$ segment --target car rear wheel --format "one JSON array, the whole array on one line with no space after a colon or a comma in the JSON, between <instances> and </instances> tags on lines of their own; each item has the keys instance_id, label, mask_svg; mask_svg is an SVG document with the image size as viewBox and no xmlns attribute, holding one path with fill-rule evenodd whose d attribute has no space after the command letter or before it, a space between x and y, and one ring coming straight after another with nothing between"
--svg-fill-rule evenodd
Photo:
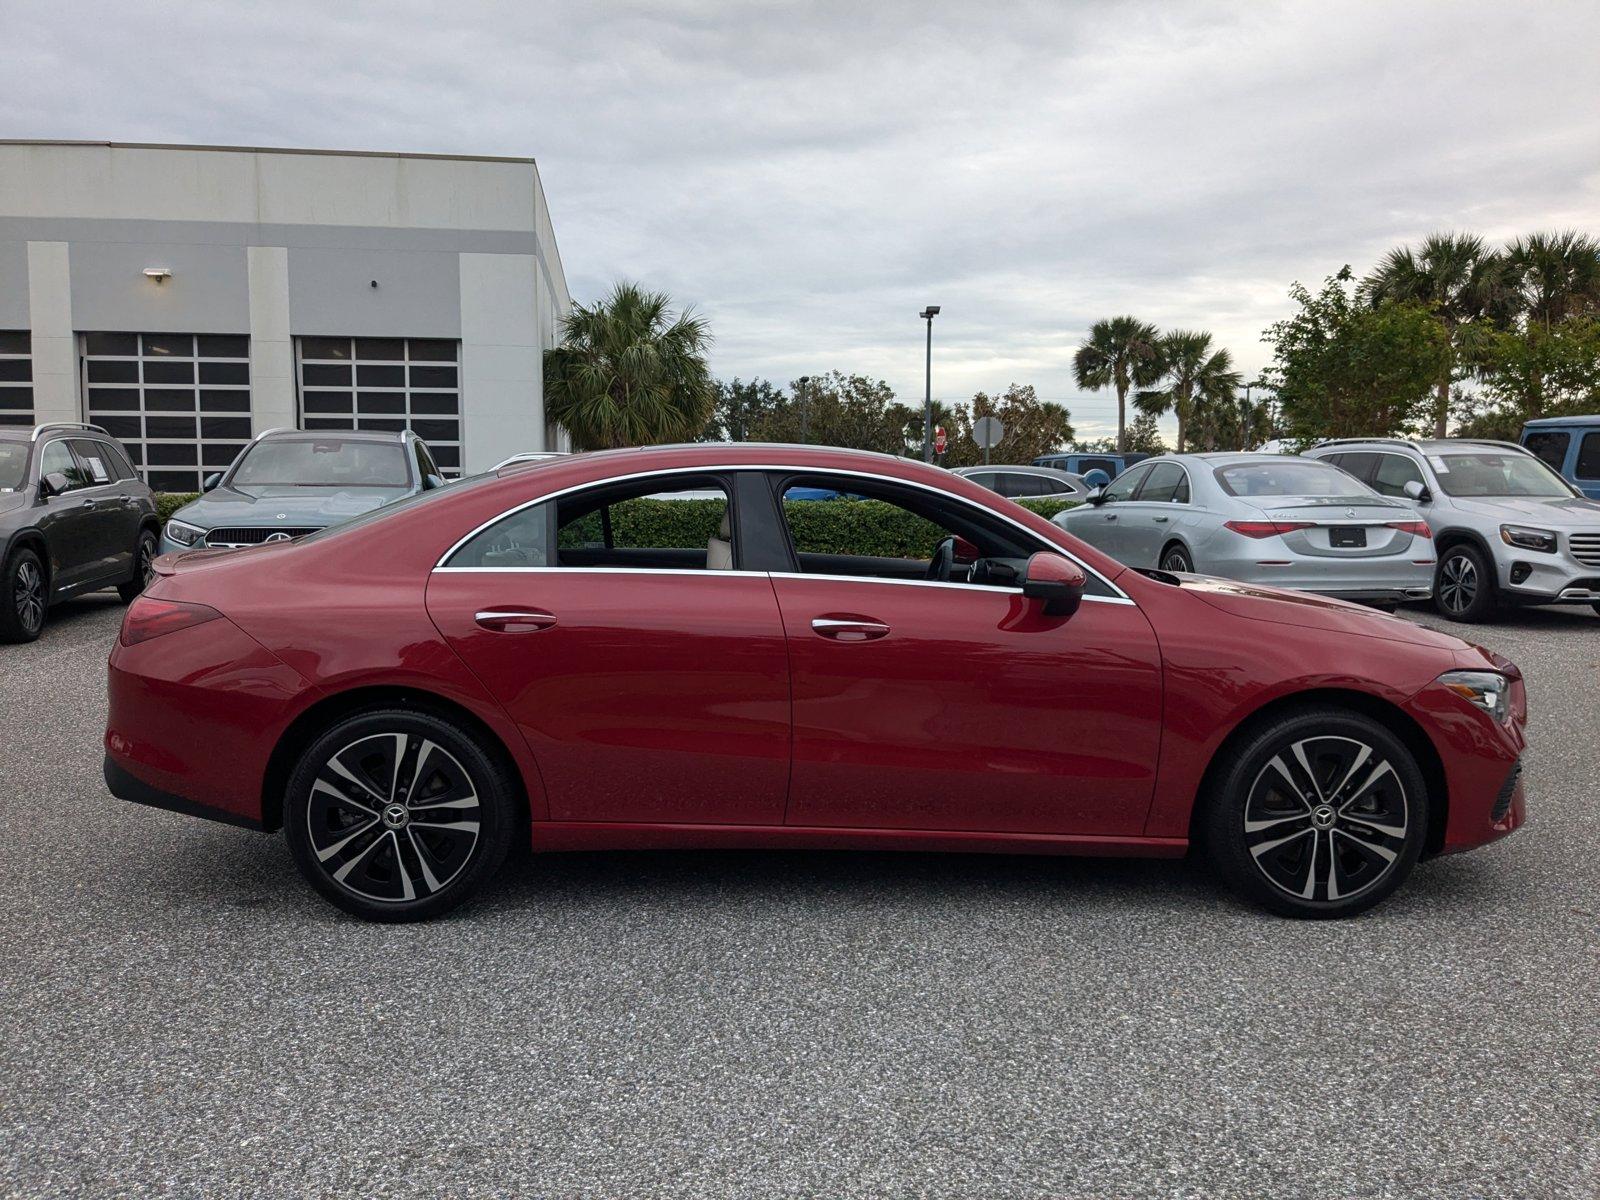
<instances>
[{"instance_id":1,"label":"car rear wheel","mask_svg":"<svg viewBox=\"0 0 1600 1200\"><path fill-rule=\"evenodd\" d=\"M1160 565L1161 570L1176 573L1194 573L1195 567L1192 558L1188 550L1181 544L1173 543L1164 550Z\"/></svg>"},{"instance_id":2,"label":"car rear wheel","mask_svg":"<svg viewBox=\"0 0 1600 1200\"><path fill-rule=\"evenodd\" d=\"M45 575L41 561L33 550L24 547L15 551L6 562L0 585L0 641L12 643L30 642L38 637L43 627L48 598Z\"/></svg>"},{"instance_id":3,"label":"car rear wheel","mask_svg":"<svg viewBox=\"0 0 1600 1200\"><path fill-rule=\"evenodd\" d=\"M1480 622L1492 618L1498 605L1493 567L1481 551L1469 543L1460 543L1447 549L1440 555L1437 567L1434 594L1436 609L1448 619L1465 622Z\"/></svg>"},{"instance_id":4,"label":"car rear wheel","mask_svg":"<svg viewBox=\"0 0 1600 1200\"><path fill-rule=\"evenodd\" d=\"M118 587L118 594L124 603L130 603L140 595L150 583L154 575L153 563L158 549L156 535L147 529L141 531L135 554L135 571L132 579Z\"/></svg>"},{"instance_id":5,"label":"car rear wheel","mask_svg":"<svg viewBox=\"0 0 1600 1200\"><path fill-rule=\"evenodd\" d=\"M1304 919L1352 916L1380 902L1402 883L1419 857L1427 833L1428 803L1422 774L1407 746L1376 721L1348 710L1320 708L1294 712L1244 736L1217 767L1201 830L1210 857L1222 876L1239 892L1272 911Z\"/></svg>"},{"instance_id":6,"label":"car rear wheel","mask_svg":"<svg viewBox=\"0 0 1600 1200\"><path fill-rule=\"evenodd\" d=\"M473 734L436 715L399 709L369 712L342 720L307 747L290 779L285 808L287 839L298 867L317 890L342 909L373 921L414 921L438 916L472 897L504 862L516 824L515 792L505 770Z\"/></svg>"}]
</instances>

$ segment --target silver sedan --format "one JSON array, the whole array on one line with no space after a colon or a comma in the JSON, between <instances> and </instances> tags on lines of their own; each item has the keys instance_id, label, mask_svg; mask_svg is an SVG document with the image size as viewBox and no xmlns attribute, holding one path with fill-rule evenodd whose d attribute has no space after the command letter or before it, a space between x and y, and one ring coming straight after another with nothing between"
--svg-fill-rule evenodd
<instances>
[{"instance_id":1,"label":"silver sedan","mask_svg":"<svg viewBox=\"0 0 1600 1200\"><path fill-rule=\"evenodd\" d=\"M1430 597L1436 555L1428 528L1411 503L1384 497L1350 475L1323 462L1292 456L1233 453L1162 456L1141 463L1089 496L1088 503L1052 517L1054 523L1132 567L1207 574L1355 600L1387 604Z\"/></svg>"}]
</instances>

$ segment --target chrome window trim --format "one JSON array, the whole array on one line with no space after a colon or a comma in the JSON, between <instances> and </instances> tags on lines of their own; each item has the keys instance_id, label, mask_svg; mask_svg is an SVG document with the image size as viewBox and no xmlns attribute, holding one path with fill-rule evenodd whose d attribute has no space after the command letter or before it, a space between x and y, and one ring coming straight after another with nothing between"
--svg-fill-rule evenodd
<instances>
[{"instance_id":1,"label":"chrome window trim","mask_svg":"<svg viewBox=\"0 0 1600 1200\"><path fill-rule=\"evenodd\" d=\"M1037 532L1010 517L930 484L865 471L787 463L738 463L662 468L609 476L551 491L505 510L483 522L455 542L437 561L431 571L483 572L526 571L578 571L661 574L661 570L642 568L543 567L499 568L450 567L447 560L481 532L518 512L577 492L631 480L670 475L701 475L751 471L784 471L870 479L890 485L916 488L951 500L1009 524L1034 541L1069 559L1115 594L1109 597L1085 595L1084 599L1133 604L1132 599L1112 581L1066 549L1049 544ZM937 581L889 580L872 577L796 573L798 577L970 588L988 585L944 584ZM696 569L677 573L700 575L765 575L769 572L737 572ZM1021 589L993 589L1019 593Z\"/></svg>"}]
</instances>

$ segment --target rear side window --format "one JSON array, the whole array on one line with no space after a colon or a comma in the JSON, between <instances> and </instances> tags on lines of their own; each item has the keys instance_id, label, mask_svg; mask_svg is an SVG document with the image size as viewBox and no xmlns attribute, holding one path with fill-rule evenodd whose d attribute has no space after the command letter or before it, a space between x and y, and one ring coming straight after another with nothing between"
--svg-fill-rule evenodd
<instances>
[{"instance_id":1,"label":"rear side window","mask_svg":"<svg viewBox=\"0 0 1600 1200\"><path fill-rule=\"evenodd\" d=\"M1326 457L1323 461L1331 461L1336 466L1364 482L1371 482L1380 455L1369 452L1358 452Z\"/></svg>"},{"instance_id":2,"label":"rear side window","mask_svg":"<svg viewBox=\"0 0 1600 1200\"><path fill-rule=\"evenodd\" d=\"M1187 481L1184 469L1175 463L1163 462L1155 465L1151 470L1144 485L1139 491L1136 498L1142 502L1170 503L1187 501ZM1178 500L1178 494L1180 487L1184 493L1183 500Z\"/></svg>"},{"instance_id":3,"label":"rear side window","mask_svg":"<svg viewBox=\"0 0 1600 1200\"><path fill-rule=\"evenodd\" d=\"M1559 472L1563 469L1570 442L1570 434L1566 432L1544 431L1529 433L1523 440L1524 447ZM1583 447L1580 451L1580 461L1584 453L1597 453L1595 449L1590 448L1592 442L1600 449L1600 440L1592 434L1586 436Z\"/></svg>"},{"instance_id":4,"label":"rear side window","mask_svg":"<svg viewBox=\"0 0 1600 1200\"><path fill-rule=\"evenodd\" d=\"M1377 456L1378 460L1377 470L1370 481L1371 486L1381 494L1406 499L1405 486L1408 482L1425 483L1419 468L1414 462L1404 456L1393 454L1382 454Z\"/></svg>"},{"instance_id":5,"label":"rear side window","mask_svg":"<svg viewBox=\"0 0 1600 1200\"><path fill-rule=\"evenodd\" d=\"M1043 477L1017 472L999 474L998 481L998 490L1000 494L1012 498L1031 497L1046 494L1049 486Z\"/></svg>"},{"instance_id":6,"label":"rear side window","mask_svg":"<svg viewBox=\"0 0 1600 1200\"><path fill-rule=\"evenodd\" d=\"M115 481L118 474L115 463L106 447L98 442L73 439L71 445L82 466L88 486L104 485Z\"/></svg>"},{"instance_id":7,"label":"rear side window","mask_svg":"<svg viewBox=\"0 0 1600 1200\"><path fill-rule=\"evenodd\" d=\"M1581 444L1575 474L1578 478L1589 480L1600 479L1600 432L1585 433Z\"/></svg>"}]
</instances>

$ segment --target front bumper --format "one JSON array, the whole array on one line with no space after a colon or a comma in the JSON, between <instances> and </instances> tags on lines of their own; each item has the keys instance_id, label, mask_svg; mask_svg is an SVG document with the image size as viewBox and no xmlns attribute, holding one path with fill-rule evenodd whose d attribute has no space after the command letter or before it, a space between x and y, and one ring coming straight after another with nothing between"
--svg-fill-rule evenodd
<instances>
[{"instance_id":1,"label":"front bumper","mask_svg":"<svg viewBox=\"0 0 1600 1200\"><path fill-rule=\"evenodd\" d=\"M1562 603L1592 603L1600 600L1600 565L1583 562L1573 555L1567 541L1568 534L1561 534L1561 548L1553 553L1543 553L1499 545L1495 547L1496 571L1500 592L1504 598L1539 604Z\"/></svg>"}]
</instances>

